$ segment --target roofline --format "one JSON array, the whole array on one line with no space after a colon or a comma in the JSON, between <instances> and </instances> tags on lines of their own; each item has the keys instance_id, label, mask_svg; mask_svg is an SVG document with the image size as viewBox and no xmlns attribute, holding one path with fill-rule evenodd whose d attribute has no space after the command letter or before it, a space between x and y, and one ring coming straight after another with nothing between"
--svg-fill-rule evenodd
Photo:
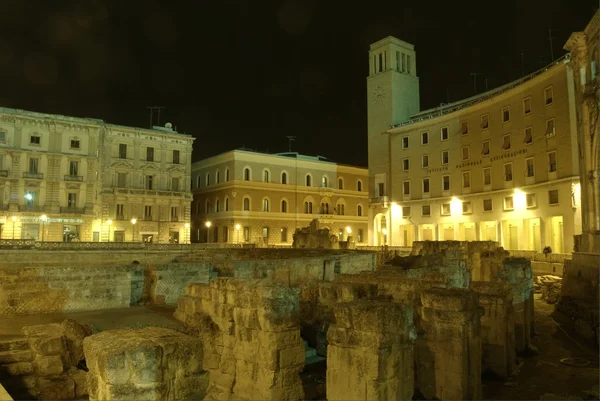
<instances>
[{"instance_id":1,"label":"roofline","mask_svg":"<svg viewBox=\"0 0 600 401\"><path fill-rule=\"evenodd\" d=\"M375 42L371 44L370 45L369 50L371 51L375 49L388 43L393 43L399 46L407 48L410 50L414 50L414 45L408 42L402 40L390 35Z\"/></svg>"}]
</instances>

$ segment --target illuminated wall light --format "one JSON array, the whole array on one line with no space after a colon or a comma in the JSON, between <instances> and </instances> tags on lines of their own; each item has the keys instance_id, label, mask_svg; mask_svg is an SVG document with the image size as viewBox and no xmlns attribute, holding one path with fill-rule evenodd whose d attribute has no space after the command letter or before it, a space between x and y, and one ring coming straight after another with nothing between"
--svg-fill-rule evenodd
<instances>
[{"instance_id":1,"label":"illuminated wall light","mask_svg":"<svg viewBox=\"0 0 600 401\"><path fill-rule=\"evenodd\" d=\"M572 207L575 208L579 208L581 205L581 187L580 183L576 183L572 184Z\"/></svg>"},{"instance_id":2,"label":"illuminated wall light","mask_svg":"<svg viewBox=\"0 0 600 401\"><path fill-rule=\"evenodd\" d=\"M402 210L400 206L397 203L393 202L392 205L391 210L393 219L394 218L401 218L402 216Z\"/></svg>"},{"instance_id":3,"label":"illuminated wall light","mask_svg":"<svg viewBox=\"0 0 600 401\"><path fill-rule=\"evenodd\" d=\"M522 191L518 189L515 189L513 197L513 206L515 211L520 210L525 210L527 205L526 198L526 194Z\"/></svg>"},{"instance_id":4,"label":"illuminated wall light","mask_svg":"<svg viewBox=\"0 0 600 401\"><path fill-rule=\"evenodd\" d=\"M461 215L462 213L462 201L455 197L452 197L450 204L450 209L452 217L453 216Z\"/></svg>"}]
</instances>

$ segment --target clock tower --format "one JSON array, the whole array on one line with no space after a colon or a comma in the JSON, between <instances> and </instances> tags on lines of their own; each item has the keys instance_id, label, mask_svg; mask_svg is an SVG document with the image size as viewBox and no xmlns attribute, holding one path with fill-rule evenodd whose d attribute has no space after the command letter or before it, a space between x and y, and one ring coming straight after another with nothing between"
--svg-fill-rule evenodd
<instances>
[{"instance_id":1,"label":"clock tower","mask_svg":"<svg viewBox=\"0 0 600 401\"><path fill-rule=\"evenodd\" d=\"M390 166L388 143L388 136L381 134L388 130L393 125L401 123L420 111L419 82L416 72L416 59L413 45L392 37L387 37L371 45L369 53L369 75L367 79L368 142L369 186L369 194L371 199L378 198L370 206L377 208L384 207L385 200L390 194L389 170ZM376 245L382 245L389 242L375 238L374 229L374 225L382 225L379 223L375 224L374 219L370 218L370 234L374 236L370 238L370 243ZM377 214L379 212L371 208L370 212Z\"/></svg>"}]
</instances>

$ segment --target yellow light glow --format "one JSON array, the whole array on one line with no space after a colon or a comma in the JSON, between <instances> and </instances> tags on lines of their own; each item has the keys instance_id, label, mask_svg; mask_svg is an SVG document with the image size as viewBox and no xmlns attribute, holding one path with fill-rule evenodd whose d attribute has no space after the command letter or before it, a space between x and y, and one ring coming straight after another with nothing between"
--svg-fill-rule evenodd
<instances>
[{"instance_id":1,"label":"yellow light glow","mask_svg":"<svg viewBox=\"0 0 600 401\"><path fill-rule=\"evenodd\" d=\"M580 207L581 203L581 187L580 183L576 183L572 184L572 201L573 205L572 206L576 208Z\"/></svg>"},{"instance_id":2,"label":"yellow light glow","mask_svg":"<svg viewBox=\"0 0 600 401\"><path fill-rule=\"evenodd\" d=\"M351 227L347 226L349 227L346 227L346 232L349 234L353 233L352 232Z\"/></svg>"},{"instance_id":3,"label":"yellow light glow","mask_svg":"<svg viewBox=\"0 0 600 401\"><path fill-rule=\"evenodd\" d=\"M45 214L41 216L41 219L43 222L47 221L48 218L47 215L46 216Z\"/></svg>"},{"instance_id":4,"label":"yellow light glow","mask_svg":"<svg viewBox=\"0 0 600 401\"><path fill-rule=\"evenodd\" d=\"M513 197L513 206L515 211L518 210L522 210L526 209L527 204L526 203L526 194L522 191L519 189L515 189Z\"/></svg>"},{"instance_id":5,"label":"yellow light glow","mask_svg":"<svg viewBox=\"0 0 600 401\"><path fill-rule=\"evenodd\" d=\"M107 220L107 223L109 226L112 225L112 220L108 219L110 220Z\"/></svg>"},{"instance_id":6,"label":"yellow light glow","mask_svg":"<svg viewBox=\"0 0 600 401\"><path fill-rule=\"evenodd\" d=\"M208 220L205 224L206 227L209 228L211 227L212 223L209 221Z\"/></svg>"},{"instance_id":7,"label":"yellow light glow","mask_svg":"<svg viewBox=\"0 0 600 401\"><path fill-rule=\"evenodd\" d=\"M382 231L383 234L386 235L387 235L387 231L388 232L386 228L383 228Z\"/></svg>"},{"instance_id":8,"label":"yellow light glow","mask_svg":"<svg viewBox=\"0 0 600 401\"><path fill-rule=\"evenodd\" d=\"M391 204L391 213L393 218L401 217L402 213L402 211L401 207L395 202Z\"/></svg>"},{"instance_id":9,"label":"yellow light glow","mask_svg":"<svg viewBox=\"0 0 600 401\"><path fill-rule=\"evenodd\" d=\"M240 224L236 224L235 227L236 230L240 230L241 229L241 225Z\"/></svg>"},{"instance_id":10,"label":"yellow light glow","mask_svg":"<svg viewBox=\"0 0 600 401\"><path fill-rule=\"evenodd\" d=\"M184 225L187 230L190 226L190 224L189 223L185 223L185 225Z\"/></svg>"},{"instance_id":11,"label":"yellow light glow","mask_svg":"<svg viewBox=\"0 0 600 401\"><path fill-rule=\"evenodd\" d=\"M138 219L134 218L132 220L131 218L131 222L134 226L136 224L137 220Z\"/></svg>"},{"instance_id":12,"label":"yellow light glow","mask_svg":"<svg viewBox=\"0 0 600 401\"><path fill-rule=\"evenodd\" d=\"M462 201L455 197L452 197L450 204L450 209L452 217L453 216L462 214Z\"/></svg>"},{"instance_id":13,"label":"yellow light glow","mask_svg":"<svg viewBox=\"0 0 600 401\"><path fill-rule=\"evenodd\" d=\"M11 222L16 222L17 218L16 216L12 216L11 220L13 221Z\"/></svg>"}]
</instances>

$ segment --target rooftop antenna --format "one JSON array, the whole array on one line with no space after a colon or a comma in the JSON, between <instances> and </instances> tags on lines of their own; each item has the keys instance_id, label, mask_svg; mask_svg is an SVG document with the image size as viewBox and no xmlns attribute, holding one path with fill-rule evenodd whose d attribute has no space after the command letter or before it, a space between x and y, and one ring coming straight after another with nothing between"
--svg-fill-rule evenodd
<instances>
[{"instance_id":1,"label":"rooftop antenna","mask_svg":"<svg viewBox=\"0 0 600 401\"><path fill-rule=\"evenodd\" d=\"M477 91L477 76L479 75L483 75L482 73L472 72L469 74L473 77L474 83L474 92L476 95Z\"/></svg>"},{"instance_id":2,"label":"rooftop antenna","mask_svg":"<svg viewBox=\"0 0 600 401\"><path fill-rule=\"evenodd\" d=\"M292 141L293 143L296 139L296 136L287 136L288 142L288 147L290 154L292 151Z\"/></svg>"},{"instance_id":3,"label":"rooftop antenna","mask_svg":"<svg viewBox=\"0 0 600 401\"><path fill-rule=\"evenodd\" d=\"M165 107L161 106L156 106L154 107L157 111L157 125L160 126L160 116L161 110L165 109Z\"/></svg>"},{"instance_id":4,"label":"rooftop antenna","mask_svg":"<svg viewBox=\"0 0 600 401\"><path fill-rule=\"evenodd\" d=\"M524 57L524 54L527 49L523 49L523 47L520 52L521 58L521 62L522 76L525 76Z\"/></svg>"},{"instance_id":5,"label":"rooftop antenna","mask_svg":"<svg viewBox=\"0 0 600 401\"><path fill-rule=\"evenodd\" d=\"M150 110L150 126L149 126L152 130L153 124L153 113L155 109L157 112L157 118L158 120L157 125L160 126L160 111L166 108L162 106L149 106L146 108Z\"/></svg>"},{"instance_id":6,"label":"rooftop antenna","mask_svg":"<svg viewBox=\"0 0 600 401\"><path fill-rule=\"evenodd\" d=\"M553 47L553 41L551 40L555 39L552 35L552 29L548 29L549 34L548 39L550 43L550 48L551 64L554 60Z\"/></svg>"},{"instance_id":7,"label":"rooftop antenna","mask_svg":"<svg viewBox=\"0 0 600 401\"><path fill-rule=\"evenodd\" d=\"M153 124L153 113L154 107L150 106L146 108L150 110L150 119L149 128L152 128Z\"/></svg>"}]
</instances>

